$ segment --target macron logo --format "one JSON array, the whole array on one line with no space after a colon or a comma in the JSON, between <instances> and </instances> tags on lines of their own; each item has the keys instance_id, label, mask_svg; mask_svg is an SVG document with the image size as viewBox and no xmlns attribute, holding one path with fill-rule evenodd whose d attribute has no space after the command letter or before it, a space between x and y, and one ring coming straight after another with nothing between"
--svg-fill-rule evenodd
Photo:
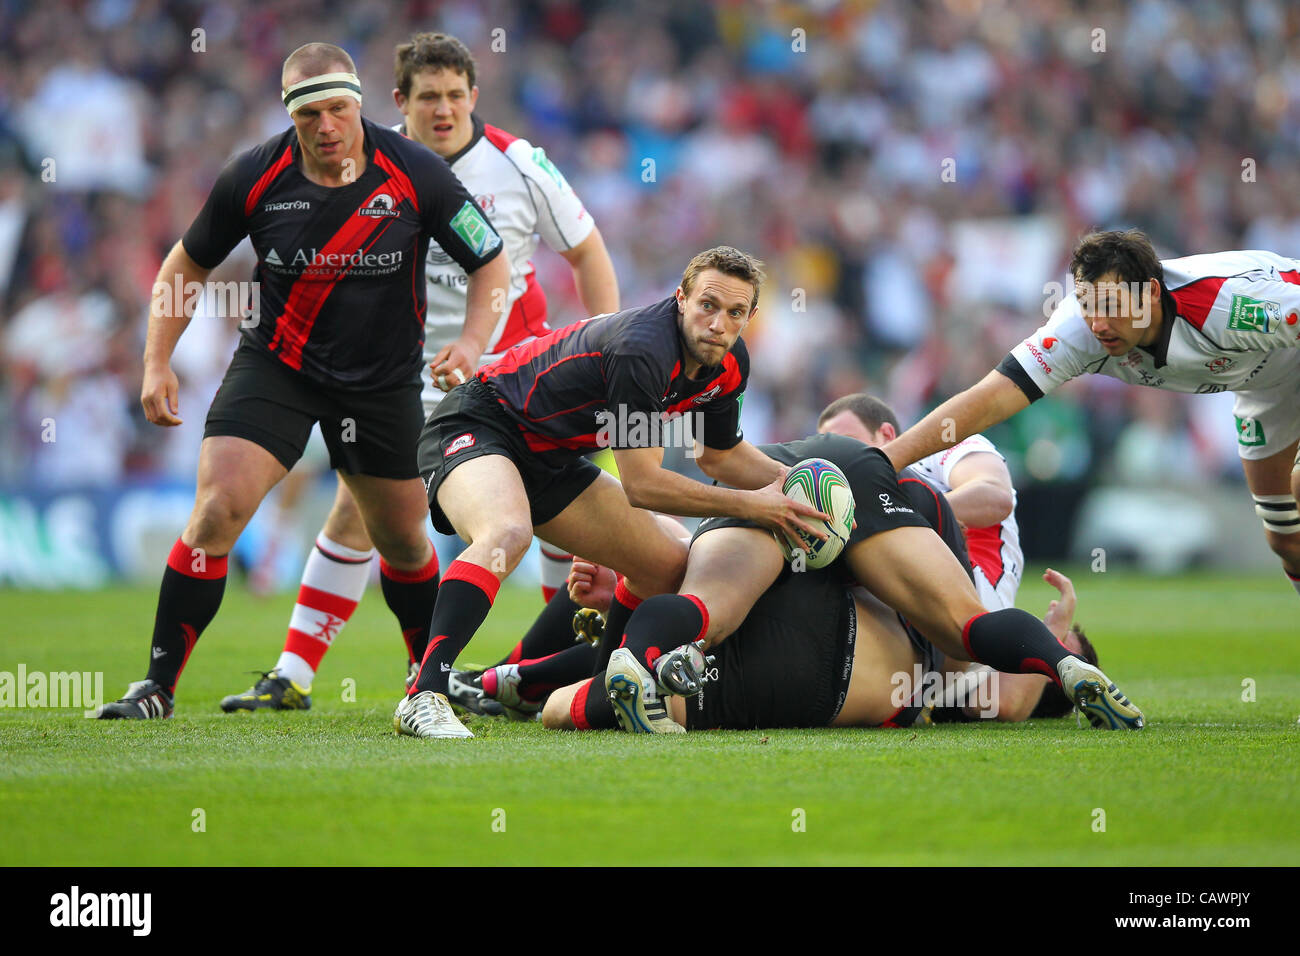
<instances>
[{"instance_id":1,"label":"macron logo","mask_svg":"<svg viewBox=\"0 0 1300 956\"><path fill-rule=\"evenodd\" d=\"M135 936L149 936L151 929L151 893L93 893L81 894L78 886L73 885L69 893L58 893L51 897L50 925L57 927L131 927Z\"/></svg>"}]
</instances>

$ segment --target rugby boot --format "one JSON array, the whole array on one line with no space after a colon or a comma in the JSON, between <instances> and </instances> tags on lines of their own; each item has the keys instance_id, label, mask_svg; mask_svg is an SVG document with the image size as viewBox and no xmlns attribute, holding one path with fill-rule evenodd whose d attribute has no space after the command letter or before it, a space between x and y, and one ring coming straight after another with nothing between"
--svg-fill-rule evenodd
<instances>
[{"instance_id":1,"label":"rugby boot","mask_svg":"<svg viewBox=\"0 0 1300 956\"><path fill-rule=\"evenodd\" d=\"M605 675L605 688L619 722L624 730L631 733L684 733L686 729L671 718L653 675L639 663L633 653L626 648L617 648L612 653Z\"/></svg>"},{"instance_id":2,"label":"rugby boot","mask_svg":"<svg viewBox=\"0 0 1300 956\"><path fill-rule=\"evenodd\" d=\"M680 646L660 656L655 663L654 672L659 689L663 692L680 696L692 696L698 693L706 679L707 668L715 661L715 657L704 653L705 643L701 640Z\"/></svg>"},{"instance_id":3,"label":"rugby boot","mask_svg":"<svg viewBox=\"0 0 1300 956\"><path fill-rule=\"evenodd\" d=\"M95 715L95 719L161 719L173 717L173 698L155 681L146 679L142 681L132 682L123 698L99 707Z\"/></svg>"},{"instance_id":4,"label":"rugby boot","mask_svg":"<svg viewBox=\"0 0 1300 956\"><path fill-rule=\"evenodd\" d=\"M220 704L222 710L227 713L240 712L253 712L260 709L285 710L307 710L311 708L310 687L304 688L273 670L266 672L252 672L261 674L261 678L250 690L223 698Z\"/></svg>"},{"instance_id":5,"label":"rugby boot","mask_svg":"<svg viewBox=\"0 0 1300 956\"><path fill-rule=\"evenodd\" d=\"M1110 680L1096 667L1074 656L1066 656L1057 667L1065 693L1073 700L1076 707L1095 728L1141 730L1144 726L1144 716Z\"/></svg>"},{"instance_id":6,"label":"rugby boot","mask_svg":"<svg viewBox=\"0 0 1300 956\"><path fill-rule=\"evenodd\" d=\"M473 738L473 734L456 718L446 697L431 691L424 691L402 699L398 704L393 717L394 728L399 734L422 738Z\"/></svg>"}]
</instances>

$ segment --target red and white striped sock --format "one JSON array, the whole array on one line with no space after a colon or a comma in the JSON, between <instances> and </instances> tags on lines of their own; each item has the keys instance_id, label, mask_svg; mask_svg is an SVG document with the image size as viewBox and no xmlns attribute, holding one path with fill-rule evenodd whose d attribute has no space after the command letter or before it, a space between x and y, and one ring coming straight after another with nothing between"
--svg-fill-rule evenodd
<instances>
[{"instance_id":1,"label":"red and white striped sock","mask_svg":"<svg viewBox=\"0 0 1300 956\"><path fill-rule=\"evenodd\" d=\"M306 564L289 626L284 649L276 666L278 673L303 687L310 687L323 656L350 618L366 588L373 551L357 551L334 542L322 533L318 537Z\"/></svg>"},{"instance_id":2,"label":"red and white striped sock","mask_svg":"<svg viewBox=\"0 0 1300 956\"><path fill-rule=\"evenodd\" d=\"M573 555L561 551L544 542L540 542L540 580L544 601L549 602L558 591L567 587L567 579L571 566Z\"/></svg>"}]
</instances>

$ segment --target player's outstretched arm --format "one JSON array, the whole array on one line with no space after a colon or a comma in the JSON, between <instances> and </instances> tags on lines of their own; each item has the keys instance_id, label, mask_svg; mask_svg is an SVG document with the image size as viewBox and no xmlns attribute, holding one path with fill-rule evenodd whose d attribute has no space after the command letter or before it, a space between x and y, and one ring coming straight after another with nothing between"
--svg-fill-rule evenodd
<instances>
[{"instance_id":1,"label":"player's outstretched arm","mask_svg":"<svg viewBox=\"0 0 1300 956\"><path fill-rule=\"evenodd\" d=\"M179 386L177 378L170 366L170 360L179 339L190 321L193 304L197 297L187 294L206 280L211 270L198 265L187 253L182 242L178 240L164 260L153 287L144 356L144 367L141 400L146 417L150 423L163 426L175 426L183 423L179 416Z\"/></svg>"},{"instance_id":2,"label":"player's outstretched arm","mask_svg":"<svg viewBox=\"0 0 1300 956\"><path fill-rule=\"evenodd\" d=\"M505 311L510 279L510 265L504 250L467 276L466 314L461 336L454 342L439 351L430 364L434 383L445 391L468 380L475 372L480 358Z\"/></svg>"},{"instance_id":3,"label":"player's outstretched arm","mask_svg":"<svg viewBox=\"0 0 1300 956\"><path fill-rule=\"evenodd\" d=\"M828 536L824 529L807 523L808 519L830 520L829 516L784 495L781 488L783 477L779 476L759 490L739 490L710 486L662 468L662 448L613 449L622 484L630 504L635 507L683 516L730 516L752 520L767 528L783 530L795 537L796 528L823 540Z\"/></svg>"},{"instance_id":4,"label":"player's outstretched arm","mask_svg":"<svg viewBox=\"0 0 1300 956\"><path fill-rule=\"evenodd\" d=\"M589 235L577 245L560 253L570 265L579 297L587 314L593 316L613 313L619 311L619 292L614 267L599 229L594 226Z\"/></svg>"},{"instance_id":5,"label":"player's outstretched arm","mask_svg":"<svg viewBox=\"0 0 1300 956\"><path fill-rule=\"evenodd\" d=\"M697 462L701 470L711 478L734 488L752 490L763 488L775 480L784 478L788 472L788 468L765 454L745 439L729 449L723 450L702 446L703 450Z\"/></svg>"},{"instance_id":6,"label":"player's outstretched arm","mask_svg":"<svg viewBox=\"0 0 1300 956\"><path fill-rule=\"evenodd\" d=\"M978 383L945 402L882 448L896 469L900 469L1007 419L1030 404L1029 397L1009 378L995 369Z\"/></svg>"}]
</instances>

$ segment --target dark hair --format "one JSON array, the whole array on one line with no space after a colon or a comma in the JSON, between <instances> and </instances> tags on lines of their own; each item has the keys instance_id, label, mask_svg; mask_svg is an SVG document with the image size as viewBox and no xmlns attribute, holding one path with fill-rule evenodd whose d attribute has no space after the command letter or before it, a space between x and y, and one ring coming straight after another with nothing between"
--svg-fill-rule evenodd
<instances>
[{"instance_id":1,"label":"dark hair","mask_svg":"<svg viewBox=\"0 0 1300 956\"><path fill-rule=\"evenodd\" d=\"M301 73L304 79L331 72L336 72L333 67L343 66L347 72L356 74L356 67L350 55L342 48L333 44L318 42L312 42L298 47L287 57L282 67L281 83L292 70Z\"/></svg>"},{"instance_id":2,"label":"dark hair","mask_svg":"<svg viewBox=\"0 0 1300 956\"><path fill-rule=\"evenodd\" d=\"M409 96L415 74L427 70L433 71L448 69L466 76L471 91L476 84L476 63L470 51L460 39L446 34L424 32L413 35L409 42L398 45L395 52L395 84L402 96Z\"/></svg>"},{"instance_id":3,"label":"dark hair","mask_svg":"<svg viewBox=\"0 0 1300 956\"><path fill-rule=\"evenodd\" d=\"M684 293L689 295L697 278L703 271L712 269L747 282L753 287L754 291L750 307L751 311L757 307L761 285L765 277L762 261L733 247L724 245L712 248L698 254L690 261L683 274L680 285Z\"/></svg>"},{"instance_id":4,"label":"dark hair","mask_svg":"<svg viewBox=\"0 0 1300 956\"><path fill-rule=\"evenodd\" d=\"M1068 715L1073 709L1073 703L1055 683L1049 683L1044 689L1036 706L1029 718L1053 718ZM1099 666L1097 653L1095 648L1078 624L1073 624L1071 630L1081 645L1083 659L1095 666Z\"/></svg>"},{"instance_id":5,"label":"dark hair","mask_svg":"<svg viewBox=\"0 0 1300 956\"><path fill-rule=\"evenodd\" d=\"M1152 277L1163 282L1163 269L1149 238L1139 229L1092 232L1082 237L1074 248L1070 263L1070 270L1076 282L1096 282L1101 276L1113 273L1120 282L1146 284Z\"/></svg>"},{"instance_id":6,"label":"dark hair","mask_svg":"<svg viewBox=\"0 0 1300 956\"><path fill-rule=\"evenodd\" d=\"M865 393L853 393L834 400L820 414L818 420L819 427L826 421L845 411L851 412L860 422L872 432L877 432L885 422L891 424L897 433L901 430L897 417L893 409L886 402Z\"/></svg>"}]
</instances>

